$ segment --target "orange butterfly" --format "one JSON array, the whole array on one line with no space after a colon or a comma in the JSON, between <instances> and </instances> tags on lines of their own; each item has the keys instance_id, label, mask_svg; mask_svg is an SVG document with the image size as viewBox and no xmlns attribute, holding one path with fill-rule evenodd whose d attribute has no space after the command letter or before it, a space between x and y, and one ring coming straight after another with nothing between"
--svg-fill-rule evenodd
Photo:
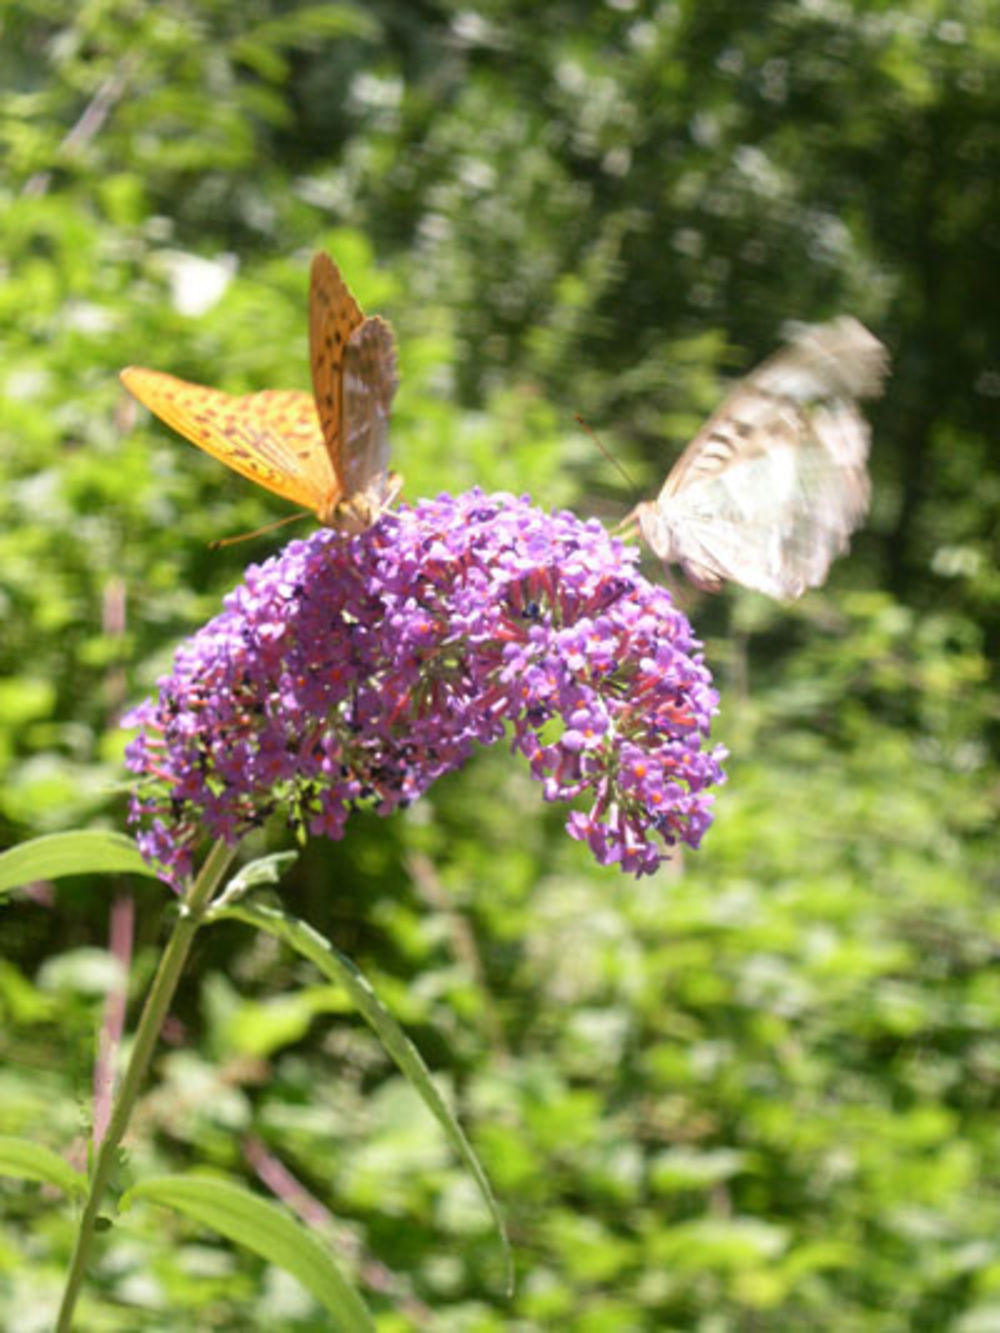
<instances>
[{"instance_id":1,"label":"orange butterfly","mask_svg":"<svg viewBox=\"0 0 1000 1333\"><path fill-rule=\"evenodd\" d=\"M181 435L240 474L279 495L315 512L321 522L344 532L357 533L372 525L399 493L402 478L389 471L388 416L398 381L394 338L389 325L378 317L365 317L330 256L318 252L312 262L310 280L309 335L313 392L271 389L238 397L149 369L131 366L120 372L124 385L144 406Z\"/></svg>"}]
</instances>

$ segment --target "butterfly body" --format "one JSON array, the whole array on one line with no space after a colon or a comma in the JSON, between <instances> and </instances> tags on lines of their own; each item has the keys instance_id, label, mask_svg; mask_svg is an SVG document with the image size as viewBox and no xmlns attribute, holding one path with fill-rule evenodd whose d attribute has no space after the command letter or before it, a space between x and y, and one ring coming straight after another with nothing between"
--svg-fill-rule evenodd
<instances>
[{"instance_id":1,"label":"butterfly body","mask_svg":"<svg viewBox=\"0 0 1000 1333\"><path fill-rule=\"evenodd\" d=\"M397 383L395 344L389 325L377 317L365 318L330 257L317 253L311 268L309 323L313 392L274 390L235 396L157 371L132 366L122 372L123 383L135 397L174 430L245 477L316 514L321 522L344 532L359 532L372 525L395 498L402 482L389 470L388 418Z\"/></svg>"},{"instance_id":2,"label":"butterfly body","mask_svg":"<svg viewBox=\"0 0 1000 1333\"><path fill-rule=\"evenodd\" d=\"M655 501L640 504L631 515L647 543L663 561L679 563L692 582L707 591L717 591L725 580L733 580L777 598L795 597L823 582L833 557L847 549L849 537L866 514L870 495L867 461L870 432L856 399L878 393L888 364L884 347L857 320L845 317L806 329L738 384L681 455Z\"/></svg>"}]
</instances>

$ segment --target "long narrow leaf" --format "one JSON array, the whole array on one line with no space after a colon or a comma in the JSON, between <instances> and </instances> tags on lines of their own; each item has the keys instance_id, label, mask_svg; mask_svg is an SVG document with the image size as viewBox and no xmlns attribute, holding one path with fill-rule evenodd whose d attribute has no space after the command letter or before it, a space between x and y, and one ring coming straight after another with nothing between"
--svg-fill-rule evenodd
<instances>
[{"instance_id":1,"label":"long narrow leaf","mask_svg":"<svg viewBox=\"0 0 1000 1333\"><path fill-rule=\"evenodd\" d=\"M328 1250L315 1235L304 1228L278 1204L265 1200L227 1179L213 1175L193 1173L146 1178L128 1191L119 1204L123 1212L138 1199L166 1206L213 1230L289 1272L320 1301L344 1333L372 1333L375 1326L360 1296L335 1265Z\"/></svg>"},{"instance_id":2,"label":"long narrow leaf","mask_svg":"<svg viewBox=\"0 0 1000 1333\"><path fill-rule=\"evenodd\" d=\"M308 924L280 910L253 903L242 903L213 910L211 919L236 918L278 937L308 959L329 979L343 986L362 1015L378 1035L387 1052L438 1121L459 1156L477 1183L497 1229L503 1254L508 1292L513 1289L513 1269L509 1242L501 1213L486 1174L462 1128L437 1089L419 1052L378 998L369 982L352 961Z\"/></svg>"},{"instance_id":3,"label":"long narrow leaf","mask_svg":"<svg viewBox=\"0 0 1000 1333\"><path fill-rule=\"evenodd\" d=\"M90 873L126 873L158 878L155 871L143 860L133 840L122 834L103 830L77 830L43 836L23 843L0 854L0 894L33 881Z\"/></svg>"},{"instance_id":4,"label":"long narrow leaf","mask_svg":"<svg viewBox=\"0 0 1000 1333\"><path fill-rule=\"evenodd\" d=\"M56 1186L71 1196L81 1198L86 1196L88 1184L86 1176L70 1167L63 1158L51 1150L30 1140L9 1136L0 1136L0 1175L43 1182Z\"/></svg>"}]
</instances>

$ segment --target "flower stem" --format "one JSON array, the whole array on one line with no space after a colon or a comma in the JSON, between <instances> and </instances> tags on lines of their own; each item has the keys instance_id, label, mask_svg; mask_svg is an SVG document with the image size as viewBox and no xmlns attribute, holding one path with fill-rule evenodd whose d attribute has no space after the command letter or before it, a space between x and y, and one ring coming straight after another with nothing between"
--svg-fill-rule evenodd
<instances>
[{"instance_id":1,"label":"flower stem","mask_svg":"<svg viewBox=\"0 0 1000 1333\"><path fill-rule=\"evenodd\" d=\"M194 935L202 923L206 911L235 854L234 850L220 840L213 846L201 870L182 900L180 912L162 956L139 1021L130 1058L120 1086L108 1127L96 1157L87 1202L81 1217L71 1264L54 1333L70 1333L74 1311L93 1246L96 1225L102 1200L140 1088L147 1072L164 1019L177 987Z\"/></svg>"}]
</instances>

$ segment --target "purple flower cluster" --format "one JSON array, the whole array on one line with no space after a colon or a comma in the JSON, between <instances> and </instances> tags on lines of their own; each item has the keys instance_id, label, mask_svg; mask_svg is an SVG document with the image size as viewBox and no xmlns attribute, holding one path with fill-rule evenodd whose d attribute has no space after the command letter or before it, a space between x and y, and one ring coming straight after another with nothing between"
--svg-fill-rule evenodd
<instances>
[{"instance_id":1,"label":"purple flower cluster","mask_svg":"<svg viewBox=\"0 0 1000 1333\"><path fill-rule=\"evenodd\" d=\"M545 514L522 499L473 491L397 509L368 531L350 538L323 529L246 572L245 582L226 598L223 612L178 649L172 674L125 721L142 729L126 750L129 767L142 776L130 808L142 851L178 885L191 873L194 850L205 831L232 843L280 806L311 833L341 838L350 812L362 804L384 815L421 795L437 777L462 765L476 743L489 744L508 735L549 799L575 802L566 827L601 861L638 875L654 871L678 839L696 847L711 819L708 786L721 780L720 751L701 748L718 700L688 623L665 589L650 583L636 570L637 555L593 521L582 522L569 513Z\"/></svg>"}]
</instances>

